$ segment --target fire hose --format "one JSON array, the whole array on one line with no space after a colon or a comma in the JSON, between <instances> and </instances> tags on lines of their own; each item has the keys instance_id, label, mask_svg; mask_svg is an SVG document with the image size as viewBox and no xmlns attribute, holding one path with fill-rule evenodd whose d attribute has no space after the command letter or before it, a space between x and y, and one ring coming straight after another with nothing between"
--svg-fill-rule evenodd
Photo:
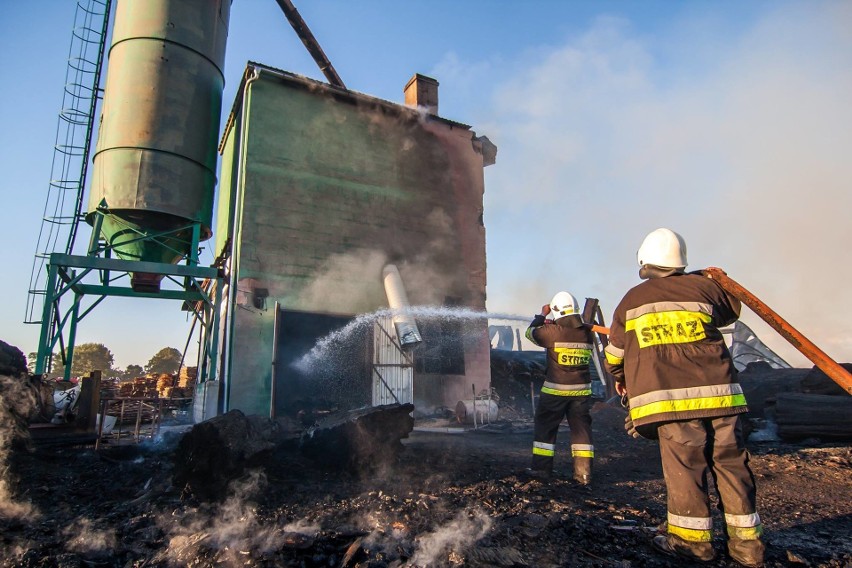
<instances>
[{"instance_id":1,"label":"fire hose","mask_svg":"<svg viewBox=\"0 0 852 568\"><path fill-rule=\"evenodd\" d=\"M852 375L763 302L753 294L731 278L721 269L714 267L710 267L702 271L705 275L715 281L727 292L739 300L750 308L794 347L812 362L830 378L844 389L848 394L852 394Z\"/></svg>"}]
</instances>

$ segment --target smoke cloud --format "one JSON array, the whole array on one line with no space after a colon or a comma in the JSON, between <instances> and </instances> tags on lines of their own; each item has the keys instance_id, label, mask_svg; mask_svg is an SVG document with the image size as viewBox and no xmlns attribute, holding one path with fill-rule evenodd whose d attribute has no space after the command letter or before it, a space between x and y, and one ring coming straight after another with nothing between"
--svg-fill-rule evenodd
<instances>
[{"instance_id":1,"label":"smoke cloud","mask_svg":"<svg viewBox=\"0 0 852 568\"><path fill-rule=\"evenodd\" d=\"M62 534L67 539L65 545L67 550L86 554L89 553L103 553L111 551L116 545L117 541L114 530L104 530L97 528L91 520L87 518L81 518L73 524L63 529Z\"/></svg>"},{"instance_id":2,"label":"smoke cloud","mask_svg":"<svg viewBox=\"0 0 852 568\"><path fill-rule=\"evenodd\" d=\"M298 534L312 537L316 532L316 527L308 523L295 523L282 526L262 522L258 515L257 506L252 500L266 485L265 475L254 470L243 478L232 483L230 496L221 505L208 505L189 510L178 519L164 514L157 524L168 534L169 545L156 559L181 565L187 560L198 556L200 550L209 551L216 559L216 563L226 566L241 566L246 563L246 552L261 553L276 550L287 536Z\"/></svg>"},{"instance_id":3,"label":"smoke cloud","mask_svg":"<svg viewBox=\"0 0 852 568\"><path fill-rule=\"evenodd\" d=\"M416 566L432 566L445 564L448 557L453 557L460 560L466 550L488 533L493 523L490 517L480 510L473 511L462 511L449 523L437 529L418 538L418 548L411 562Z\"/></svg>"},{"instance_id":4,"label":"smoke cloud","mask_svg":"<svg viewBox=\"0 0 852 568\"><path fill-rule=\"evenodd\" d=\"M485 217L488 234L489 310L532 314L557 291L564 288L579 297L598 297L607 319L627 289L639 283L635 253L645 234L663 225L681 233L688 243L690 270L719 265L837 360L852 361L852 329L844 291L852 276L852 265L844 261L852 230L845 217L851 203L852 162L847 155L852 143L852 34L847 33L852 7L848 2L778 3L752 26L740 28L733 41L719 42L714 20L703 13L662 24L656 36L639 35L625 19L599 18L586 32L555 47L521 55L510 65L519 72L495 87L491 101L476 124L499 146L498 164L486 170ZM811 365L745 306L742 319L774 350L797 367Z\"/></svg>"},{"instance_id":5,"label":"smoke cloud","mask_svg":"<svg viewBox=\"0 0 852 568\"><path fill-rule=\"evenodd\" d=\"M359 250L348 254L332 255L305 289L301 292L297 304L326 313L357 313L371 311L377 305L382 305L385 300L381 283L382 270L387 262L386 256L383 252L375 250ZM365 282L376 282L374 287L363 286Z\"/></svg>"}]
</instances>

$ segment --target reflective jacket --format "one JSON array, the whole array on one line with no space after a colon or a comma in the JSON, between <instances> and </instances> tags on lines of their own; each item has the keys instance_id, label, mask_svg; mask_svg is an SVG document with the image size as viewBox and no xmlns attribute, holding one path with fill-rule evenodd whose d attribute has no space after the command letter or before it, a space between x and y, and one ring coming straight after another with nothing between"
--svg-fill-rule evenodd
<instances>
[{"instance_id":1,"label":"reflective jacket","mask_svg":"<svg viewBox=\"0 0 852 568\"><path fill-rule=\"evenodd\" d=\"M547 322L544 316L536 315L525 334L530 341L539 346L546 348L546 380L540 392L560 396L591 396L591 377L589 367L592 355L593 337L590 328L584 325L577 315L567 316L555 322Z\"/></svg>"},{"instance_id":2,"label":"reflective jacket","mask_svg":"<svg viewBox=\"0 0 852 568\"><path fill-rule=\"evenodd\" d=\"M732 323L739 318L740 302L728 294L714 281L697 272L688 274L677 273L661 278L651 278L629 290L615 310L610 328L609 343L605 352L607 369L620 382L626 383L633 423L643 435L651 432L646 426L668 421L733 415L747 412L746 400L736 378L736 371L730 353L718 328Z\"/></svg>"}]
</instances>

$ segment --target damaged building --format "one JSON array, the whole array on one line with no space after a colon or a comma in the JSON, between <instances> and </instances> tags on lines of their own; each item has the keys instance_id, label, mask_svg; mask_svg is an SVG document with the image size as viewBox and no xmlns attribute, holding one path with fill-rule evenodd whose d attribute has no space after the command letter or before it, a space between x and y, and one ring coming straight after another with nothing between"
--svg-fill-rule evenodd
<instances>
[{"instance_id":1,"label":"damaged building","mask_svg":"<svg viewBox=\"0 0 852 568\"><path fill-rule=\"evenodd\" d=\"M405 104L396 104L250 61L220 142L221 166L214 244L225 272L215 363L219 380L200 385L196 416L237 409L247 414L285 414L320 405L336 408L411 402L420 410L450 407L490 386L488 319L451 317L452 311L484 313L486 297L485 228L483 222L484 167L494 163L497 147L465 125L438 116L438 81L418 73L404 86Z\"/></svg>"}]
</instances>

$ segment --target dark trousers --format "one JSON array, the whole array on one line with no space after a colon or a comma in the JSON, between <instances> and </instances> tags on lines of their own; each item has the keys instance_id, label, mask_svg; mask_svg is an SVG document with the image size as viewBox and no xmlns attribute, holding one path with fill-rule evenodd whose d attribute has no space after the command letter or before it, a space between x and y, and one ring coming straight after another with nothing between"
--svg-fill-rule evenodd
<instances>
[{"instance_id":1,"label":"dark trousers","mask_svg":"<svg viewBox=\"0 0 852 568\"><path fill-rule=\"evenodd\" d=\"M668 522L668 534L678 537L697 550L711 548L712 526L709 504L708 472L712 475L727 525L728 547L762 557L763 545L760 540L762 525L756 511L756 490L754 476L748 464L749 455L745 448L739 416L688 420L661 424L658 428L662 464L667 488Z\"/></svg>"},{"instance_id":2,"label":"dark trousers","mask_svg":"<svg viewBox=\"0 0 852 568\"><path fill-rule=\"evenodd\" d=\"M559 396L546 393L541 393L535 416L533 459L531 466L533 470L552 472L558 428L563 419L567 417L570 430L574 471L578 473L589 474L594 453L592 442L592 435L590 410L592 405L591 397Z\"/></svg>"}]
</instances>

